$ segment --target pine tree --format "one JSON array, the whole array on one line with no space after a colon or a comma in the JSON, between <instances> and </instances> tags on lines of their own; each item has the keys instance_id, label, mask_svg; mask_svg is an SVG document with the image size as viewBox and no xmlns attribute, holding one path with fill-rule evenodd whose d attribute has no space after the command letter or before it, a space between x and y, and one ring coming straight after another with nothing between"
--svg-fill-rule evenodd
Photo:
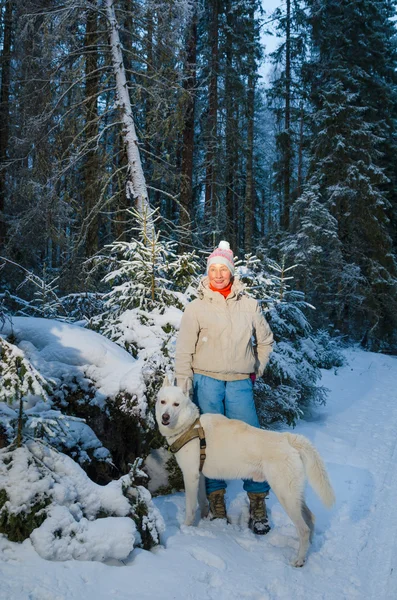
<instances>
[{"instance_id":1,"label":"pine tree","mask_svg":"<svg viewBox=\"0 0 397 600\"><path fill-rule=\"evenodd\" d=\"M309 311L313 312L313 307L307 303L302 292L291 290L291 282L294 278L291 274L296 265L286 266L270 260L260 251L258 256L246 255L243 261L237 263L238 271L242 280L247 286L247 291L257 299L261 306L273 332L275 340L273 351L263 377L257 381L255 388L255 398L262 423L267 427L279 421L294 425L313 405L325 403L326 391L319 383L321 367L328 368L333 364L342 364L343 360L325 332L317 339L305 313Z\"/></svg>"},{"instance_id":2,"label":"pine tree","mask_svg":"<svg viewBox=\"0 0 397 600\"><path fill-rule=\"evenodd\" d=\"M287 0L285 8L277 7L272 16L273 26L276 33L282 40L277 49L271 54L274 70L270 88L267 93L272 109L275 114L277 126L276 137L277 159L274 166L274 184L280 203L280 223L283 230L288 230L290 225L290 211L293 200L301 190L303 175L303 147L305 131L304 124L307 107L306 87L302 77L302 68L308 55L309 41L309 33L305 3L300 0Z\"/></svg>"},{"instance_id":3,"label":"pine tree","mask_svg":"<svg viewBox=\"0 0 397 600\"><path fill-rule=\"evenodd\" d=\"M313 134L310 152L310 185L315 184L325 207L336 220L343 260L337 266L360 287L361 301L359 305L353 295L337 295L339 317L337 324L340 329L357 338L371 330L371 339L367 342L374 348L396 344L397 312L397 265L393 250L390 227L390 194L394 193L393 183L385 171L385 155L391 153L395 129L394 116L396 108L396 52L394 44L395 34L391 19L394 13L393 2L363 0L357 2L325 0L310 2L314 48L313 59L307 70L312 82L311 99L315 108L312 118ZM341 290L345 286L341 274Z\"/></svg>"}]
</instances>

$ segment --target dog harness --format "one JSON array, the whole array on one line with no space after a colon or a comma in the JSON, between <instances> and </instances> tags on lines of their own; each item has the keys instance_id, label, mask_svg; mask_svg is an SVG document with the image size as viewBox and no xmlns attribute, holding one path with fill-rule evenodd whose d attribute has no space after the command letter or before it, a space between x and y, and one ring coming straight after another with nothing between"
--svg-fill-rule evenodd
<instances>
[{"instance_id":1,"label":"dog harness","mask_svg":"<svg viewBox=\"0 0 397 600\"><path fill-rule=\"evenodd\" d=\"M189 429L182 434L176 441L172 443L169 447L170 452L174 454L178 452L181 448L194 439L199 438L200 442L200 460L199 471L201 472L205 461L206 455L206 444L205 433L203 428L200 422L200 418L196 418L198 419L191 425Z\"/></svg>"}]
</instances>

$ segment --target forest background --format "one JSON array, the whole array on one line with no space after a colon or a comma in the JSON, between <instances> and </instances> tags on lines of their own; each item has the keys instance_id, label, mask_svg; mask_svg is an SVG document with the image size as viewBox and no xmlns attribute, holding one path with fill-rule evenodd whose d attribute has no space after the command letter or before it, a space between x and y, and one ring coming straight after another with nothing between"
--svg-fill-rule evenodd
<instances>
[{"instance_id":1,"label":"forest background","mask_svg":"<svg viewBox=\"0 0 397 600\"><path fill-rule=\"evenodd\" d=\"M340 366L344 362L338 344L342 340L376 351L397 354L397 164L396 160L397 70L394 0L286 0L271 12L257 0L39 0L1 0L0 59L0 449L0 531L12 540L35 539L38 552L47 526L63 557L81 555L73 537L93 519L132 517L123 556L136 544L148 548L158 543L162 525L146 486L155 494L181 488L180 474L154 427L153 407L161 381L173 368L175 342L183 309L195 295L207 254L225 238L235 251L237 272L262 308L276 339L267 370L253 388L262 427L295 424L312 406L327 400L319 369ZM38 486L45 475L48 490L28 485L23 510L16 480L30 466ZM53 493L53 482L59 479L82 506L79 517ZM163 463L154 475L148 467L154 450ZM95 506L85 506L86 489L95 490ZM262 40L271 35L277 42L267 55ZM63 517L74 534L58 534ZM96 552L89 539L84 551ZM143 458L152 482L141 469ZM110 503L106 499L110 490L117 490Z\"/></svg>"},{"instance_id":2,"label":"forest background","mask_svg":"<svg viewBox=\"0 0 397 600\"><path fill-rule=\"evenodd\" d=\"M205 254L225 237L239 256L260 250L271 258L297 264L295 285L317 309L310 318L314 326L326 326L375 350L395 351L397 336L397 271L395 254L397 241L396 136L396 46L394 1L287 0L271 13L253 0L190 0L96 2L8 0L1 3L0 232L1 255L45 279L57 279L57 288L64 293L99 290L100 280L86 277L85 261L109 243L134 239L134 218L126 211L135 206L140 192L125 184L131 177L124 118L125 106L118 98L109 8L114 10L126 80L149 202L161 217L157 226L163 238L176 240L179 250L194 249ZM15 289L25 275L9 266L2 271L2 291ZM261 39L270 30L280 41L271 56L265 55ZM258 73L268 63L271 83L264 85Z\"/></svg>"}]
</instances>

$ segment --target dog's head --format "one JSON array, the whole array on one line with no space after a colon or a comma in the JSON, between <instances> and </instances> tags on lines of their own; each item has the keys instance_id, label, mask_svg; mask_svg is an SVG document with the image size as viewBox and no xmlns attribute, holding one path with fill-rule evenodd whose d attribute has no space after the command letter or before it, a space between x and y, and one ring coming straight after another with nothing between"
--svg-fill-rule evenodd
<instances>
[{"instance_id":1,"label":"dog's head","mask_svg":"<svg viewBox=\"0 0 397 600\"><path fill-rule=\"evenodd\" d=\"M169 384L167 377L162 387L158 394L156 405L156 418L161 434L168 437L178 432L188 428L188 426L194 422L198 415L198 409L195 405L180 387Z\"/></svg>"}]
</instances>

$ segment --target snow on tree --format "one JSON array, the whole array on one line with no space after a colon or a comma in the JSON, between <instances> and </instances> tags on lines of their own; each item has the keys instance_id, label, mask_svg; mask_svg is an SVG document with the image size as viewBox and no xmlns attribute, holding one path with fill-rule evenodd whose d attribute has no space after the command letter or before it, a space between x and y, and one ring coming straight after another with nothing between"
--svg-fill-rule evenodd
<instances>
[{"instance_id":1,"label":"snow on tree","mask_svg":"<svg viewBox=\"0 0 397 600\"><path fill-rule=\"evenodd\" d=\"M124 348L136 358L145 361L143 368L144 379L152 402L166 371L172 369L173 365L175 338L183 309L189 298L193 296L201 268L194 252L178 253L174 242L161 240L159 232L155 232L154 225L157 220L156 211L150 211L148 216L146 211L140 212L133 209L128 211L134 219L136 224L132 229L138 237L128 242L115 242L107 247L107 254L93 258L94 268L108 271L103 279L104 283L112 285L111 290L104 295L106 311L90 320L89 327L101 333Z\"/></svg>"},{"instance_id":2,"label":"snow on tree","mask_svg":"<svg viewBox=\"0 0 397 600\"><path fill-rule=\"evenodd\" d=\"M270 360L263 376L255 385L255 397L260 418L264 425L269 426L277 422L285 422L290 425L295 423L311 405L325 402L326 390L318 384L320 377L320 367L330 367L330 365L342 364L343 360L329 336L324 331L318 338L313 332L305 313L314 308L304 300L304 293L290 290L290 282L293 278L290 273L297 265L286 267L268 259L248 255L237 267L242 279L247 285L247 289L260 303L274 335L275 341Z\"/></svg>"},{"instance_id":3,"label":"snow on tree","mask_svg":"<svg viewBox=\"0 0 397 600\"><path fill-rule=\"evenodd\" d=\"M0 295L0 307L15 315L22 316L33 316L59 319L68 321L87 320L93 316L102 312L104 300L99 292L85 292L69 294L65 296L61 296L58 289L59 277L53 277L44 266L40 276L26 269L22 265L0 256L1 263L0 268L10 267L23 276L23 280L17 285L14 294L7 289Z\"/></svg>"},{"instance_id":4,"label":"snow on tree","mask_svg":"<svg viewBox=\"0 0 397 600\"><path fill-rule=\"evenodd\" d=\"M116 82L117 98L119 107L121 111L123 127L122 133L126 148L128 160L128 176L126 186L126 198L135 202L137 211L142 215L146 213L150 226L148 235L151 235L154 229L153 223L150 223L151 216L148 210L149 203L147 189L141 161L138 142L127 82L126 72L124 66L123 47L121 43L119 32L120 27L117 20L114 0L105 0L105 6L110 36L110 42L112 58L112 64Z\"/></svg>"},{"instance_id":5,"label":"snow on tree","mask_svg":"<svg viewBox=\"0 0 397 600\"><path fill-rule=\"evenodd\" d=\"M20 348L0 337L0 413L2 425L1 438L5 438L4 448L0 452L0 531L13 541L22 541L30 536L34 546L41 556L48 559L65 560L71 558L90 560L104 560L108 558L126 558L136 544L147 549L158 543L163 521L152 504L150 493L140 483L146 484L147 475L138 468L142 459L135 459L123 477L104 486L95 484L75 461L79 462L89 473L93 462L108 463L114 468L111 455L84 420L67 414L72 393L65 388L68 378L75 381L75 392L84 387L89 401L96 403L103 397L106 386L111 389L112 381L105 382L106 373L94 375L98 387L98 378L102 376L102 392L99 396L91 393L95 386L79 374L76 363L77 347L81 355L85 343L92 355L90 339L96 333L81 330L85 342L68 349L73 343L67 339L69 325L31 318L13 318L12 323ZM124 368L124 386L131 391L136 383L132 359L125 353L128 359ZM122 361L121 350L116 346L116 355L113 370L120 369ZM64 331L57 347L54 334L63 327ZM107 342L107 362L111 361L111 342ZM32 360L47 374L46 379L34 366ZM76 341L78 328L69 331ZM129 436L135 435L132 425L128 431ZM114 389L115 403L120 395ZM68 353L73 365L67 366ZM29 361L21 347L30 355ZM87 368L95 371L94 363ZM96 411L96 424L100 416ZM48 377L49 372L54 374L53 378Z\"/></svg>"},{"instance_id":6,"label":"snow on tree","mask_svg":"<svg viewBox=\"0 0 397 600\"><path fill-rule=\"evenodd\" d=\"M83 470L72 459L37 441L31 441L21 447L10 447L0 450L0 532L13 541L21 542L29 537L37 552L44 558L50 560L67 560L71 559L103 561L110 558L125 559L136 545L147 549L159 543L159 535L164 529L162 517L151 501L150 493L140 484L147 476L139 468L139 462L134 464L129 473L105 486L100 486L91 481Z\"/></svg>"},{"instance_id":7,"label":"snow on tree","mask_svg":"<svg viewBox=\"0 0 397 600\"><path fill-rule=\"evenodd\" d=\"M396 347L397 309L397 262L390 218L396 192L396 166L386 157L395 155L396 149L396 35L394 23L395 7L389 0L358 2L326 0L320 3L311 0L308 4L311 12L313 51L311 60L305 68L311 85L310 98L313 104L309 173L309 189L315 184L318 191L317 198L337 222L337 232L342 259L332 265L341 273L341 289L336 289L332 279L326 301L333 295L337 307L336 326L354 339L366 338L366 344L373 349ZM327 274L319 272L316 279L323 277L322 290L327 286ZM321 289L319 295L319 308L324 308ZM343 294L352 283L353 293Z\"/></svg>"},{"instance_id":8,"label":"snow on tree","mask_svg":"<svg viewBox=\"0 0 397 600\"><path fill-rule=\"evenodd\" d=\"M111 455L84 420L62 413L56 406L56 397L61 392L57 388L57 382L50 378L44 378L28 359L20 348L4 339L0 338L0 375L2 383L0 387L0 413L2 425L9 444L15 440L18 446L27 439L40 439L61 451L70 455L82 465L91 463L92 460L111 462Z\"/></svg>"}]
</instances>

